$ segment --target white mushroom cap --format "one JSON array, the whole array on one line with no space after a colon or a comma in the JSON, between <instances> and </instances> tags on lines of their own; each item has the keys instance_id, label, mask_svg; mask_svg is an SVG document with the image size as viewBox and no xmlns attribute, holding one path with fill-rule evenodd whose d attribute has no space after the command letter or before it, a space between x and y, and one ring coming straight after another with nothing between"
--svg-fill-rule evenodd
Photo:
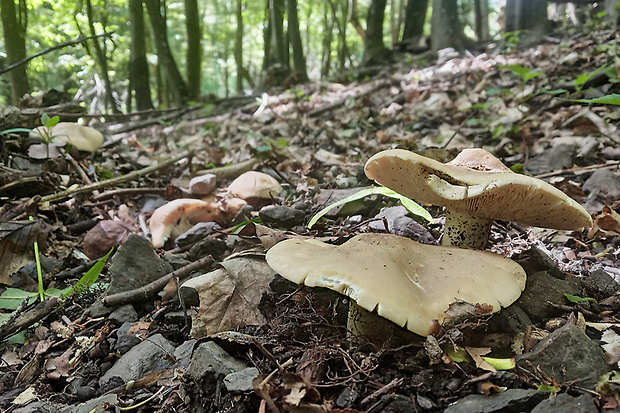
<instances>
[{"instance_id":1,"label":"white mushroom cap","mask_svg":"<svg viewBox=\"0 0 620 413\"><path fill-rule=\"evenodd\" d=\"M282 190L282 188L276 179L265 173L254 171L248 171L238 177L229 185L227 190L230 195L244 200L253 199L274 199Z\"/></svg>"},{"instance_id":2,"label":"white mushroom cap","mask_svg":"<svg viewBox=\"0 0 620 413\"><path fill-rule=\"evenodd\" d=\"M54 142L60 144L70 144L80 151L95 152L101 147L104 138L102 133L93 128L70 122L60 122L52 127L50 132ZM46 135L48 127L41 126L34 129L32 136Z\"/></svg>"},{"instance_id":3,"label":"white mushroom cap","mask_svg":"<svg viewBox=\"0 0 620 413\"><path fill-rule=\"evenodd\" d=\"M216 222L223 226L222 212L218 205L195 199L188 199L180 198L167 203L154 211L149 221L149 226L152 238L152 243L155 248L159 248L163 247L166 241L171 238L174 239L191 228L191 227L200 222Z\"/></svg>"},{"instance_id":4,"label":"white mushroom cap","mask_svg":"<svg viewBox=\"0 0 620 413\"><path fill-rule=\"evenodd\" d=\"M417 334L428 335L435 320L442 322L447 318L446 311L453 302L460 300L473 304L488 304L496 312L512 303L519 297L525 286L526 274L518 264L502 256L488 252L450 247L424 245L409 239L389 234L373 234L369 233L356 236L338 247L313 240L288 240L278 243L267 252L266 259L268 264L282 276L296 283L329 288L352 298L364 309L376 312L381 316Z\"/></svg>"},{"instance_id":5,"label":"white mushroom cap","mask_svg":"<svg viewBox=\"0 0 620 413\"><path fill-rule=\"evenodd\" d=\"M541 180L515 173L505 167L500 168L501 162L484 150L478 149L476 153L466 151L447 165L405 150L395 149L380 152L369 159L365 167L366 175L379 183L420 202L443 206L448 210L484 219L493 219L513 221L528 225L565 230L574 230L593 225L591 218L586 210L560 190ZM471 155L482 156L473 161Z\"/></svg>"}]
</instances>

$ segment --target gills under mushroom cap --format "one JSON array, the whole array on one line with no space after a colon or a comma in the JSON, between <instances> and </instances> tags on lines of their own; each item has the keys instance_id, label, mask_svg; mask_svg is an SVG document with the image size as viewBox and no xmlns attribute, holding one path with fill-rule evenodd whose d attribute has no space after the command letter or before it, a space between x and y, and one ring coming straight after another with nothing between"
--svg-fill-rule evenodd
<instances>
[{"instance_id":1,"label":"gills under mushroom cap","mask_svg":"<svg viewBox=\"0 0 620 413\"><path fill-rule=\"evenodd\" d=\"M420 335L428 335L435 320L444 322L449 305L458 300L492 306L492 313L513 303L525 288L526 274L518 264L507 258L488 252L449 247L432 246L421 244L406 238L388 234L367 234L357 235L338 247L313 240L288 240L278 243L267 252L266 262L282 276L296 283L329 288L352 298L364 309L376 312L381 316Z\"/></svg>"},{"instance_id":2,"label":"gills under mushroom cap","mask_svg":"<svg viewBox=\"0 0 620 413\"><path fill-rule=\"evenodd\" d=\"M365 167L366 175L371 179L400 193L420 202L443 206L449 210L484 219L510 220L527 225L566 230L574 230L592 226L592 219L586 210L560 190L541 180L515 173L501 164L499 160L484 150L476 150L476 156L483 156L477 160L473 159L471 150L467 150L447 165L406 150L395 149L380 152L369 159Z\"/></svg>"}]
</instances>

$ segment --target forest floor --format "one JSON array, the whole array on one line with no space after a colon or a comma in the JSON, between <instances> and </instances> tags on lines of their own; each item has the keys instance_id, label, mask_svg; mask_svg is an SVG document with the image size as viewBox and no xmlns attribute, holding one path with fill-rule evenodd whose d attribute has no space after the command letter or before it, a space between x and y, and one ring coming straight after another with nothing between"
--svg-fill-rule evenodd
<instances>
[{"instance_id":1,"label":"forest floor","mask_svg":"<svg viewBox=\"0 0 620 413\"><path fill-rule=\"evenodd\" d=\"M246 100L231 100L174 111L149 113L95 125L106 136L103 146L88 156L39 160L28 157L24 137L9 134L2 144L0 271L2 285L0 410L18 412L84 412L110 410L178 412L433 412L620 411L620 367L620 166L618 33L606 29L547 38L539 45L461 57L446 50L435 56L398 55L398 62L361 81L349 79L308 84ZM444 212L438 206L427 206L432 223L408 213L393 199L376 194L331 210L311 229L307 221L323 208L374 184L364 174L364 163L380 150L403 147L447 163L464 147L486 148L515 170L546 180L582 204L595 220L592 228L574 232L525 227L504 220L493 225L488 249L521 263L528 276L527 287L518 302L494 315L473 315L439 327L427 338L399 331L393 336L351 338L346 332L347 298L326 289L301 287L280 277L265 263L265 250L282 239L299 236L339 244L360 233L386 231L436 245L443 229ZM220 225L207 224L156 249L150 244L148 224L153 210L172 199L201 197L188 189L193 176L202 176ZM269 174L283 187L276 196L252 196L234 217L232 180L251 169ZM91 285L58 299L62 289L80 282ZM41 282L33 258L33 240L41 257ZM95 263L113 247L117 248L97 278L103 262ZM44 303L34 303L39 286L46 290ZM324 265L320 256L311 264Z\"/></svg>"}]
</instances>

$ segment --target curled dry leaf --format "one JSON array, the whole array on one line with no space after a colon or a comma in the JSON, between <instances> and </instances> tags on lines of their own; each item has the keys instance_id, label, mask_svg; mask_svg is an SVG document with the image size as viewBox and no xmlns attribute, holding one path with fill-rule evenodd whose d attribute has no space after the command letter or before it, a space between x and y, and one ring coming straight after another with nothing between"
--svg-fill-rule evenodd
<instances>
[{"instance_id":1,"label":"curled dry leaf","mask_svg":"<svg viewBox=\"0 0 620 413\"><path fill-rule=\"evenodd\" d=\"M86 233L84 240L84 253L91 259L98 259L102 257L109 251L125 242L129 236L133 231L132 226L122 221L114 220L105 220L99 222L90 230Z\"/></svg>"}]
</instances>

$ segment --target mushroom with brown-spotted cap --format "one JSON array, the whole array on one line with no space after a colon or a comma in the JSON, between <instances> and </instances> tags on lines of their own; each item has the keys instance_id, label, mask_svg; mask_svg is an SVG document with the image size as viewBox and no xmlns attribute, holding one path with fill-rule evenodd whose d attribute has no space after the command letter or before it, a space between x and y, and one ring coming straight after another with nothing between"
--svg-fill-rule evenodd
<instances>
[{"instance_id":1,"label":"mushroom with brown-spotted cap","mask_svg":"<svg viewBox=\"0 0 620 413\"><path fill-rule=\"evenodd\" d=\"M593 225L591 218L586 210L560 190L541 180L513 172L492 155L483 149L466 149L451 162L444 164L406 150L394 149L377 153L367 161L365 168L366 175L380 184L420 202L442 206L448 210L442 244L484 249L493 219L512 221L527 225L564 230L576 230Z\"/></svg>"},{"instance_id":2,"label":"mushroom with brown-spotted cap","mask_svg":"<svg viewBox=\"0 0 620 413\"><path fill-rule=\"evenodd\" d=\"M424 336L429 335L435 322L441 323L447 319L446 312L451 304L459 300L474 304L487 304L493 313L509 305L519 297L525 286L526 274L518 264L507 258L493 253L448 246L428 246L397 235L368 233L356 236L339 246L330 245L314 240L285 240L270 248L266 256L267 263L283 277L299 284L324 287L334 290L355 300L359 306L369 311L375 311L381 316L413 332Z\"/></svg>"},{"instance_id":3,"label":"mushroom with brown-spotted cap","mask_svg":"<svg viewBox=\"0 0 620 413\"><path fill-rule=\"evenodd\" d=\"M162 248L168 239L174 239L190 229L196 224L200 222L215 222L223 226L227 225L245 203L244 201L236 198L227 198L216 203L206 202L198 199L180 198L165 204L154 211L149 221L152 245L156 248Z\"/></svg>"}]
</instances>

